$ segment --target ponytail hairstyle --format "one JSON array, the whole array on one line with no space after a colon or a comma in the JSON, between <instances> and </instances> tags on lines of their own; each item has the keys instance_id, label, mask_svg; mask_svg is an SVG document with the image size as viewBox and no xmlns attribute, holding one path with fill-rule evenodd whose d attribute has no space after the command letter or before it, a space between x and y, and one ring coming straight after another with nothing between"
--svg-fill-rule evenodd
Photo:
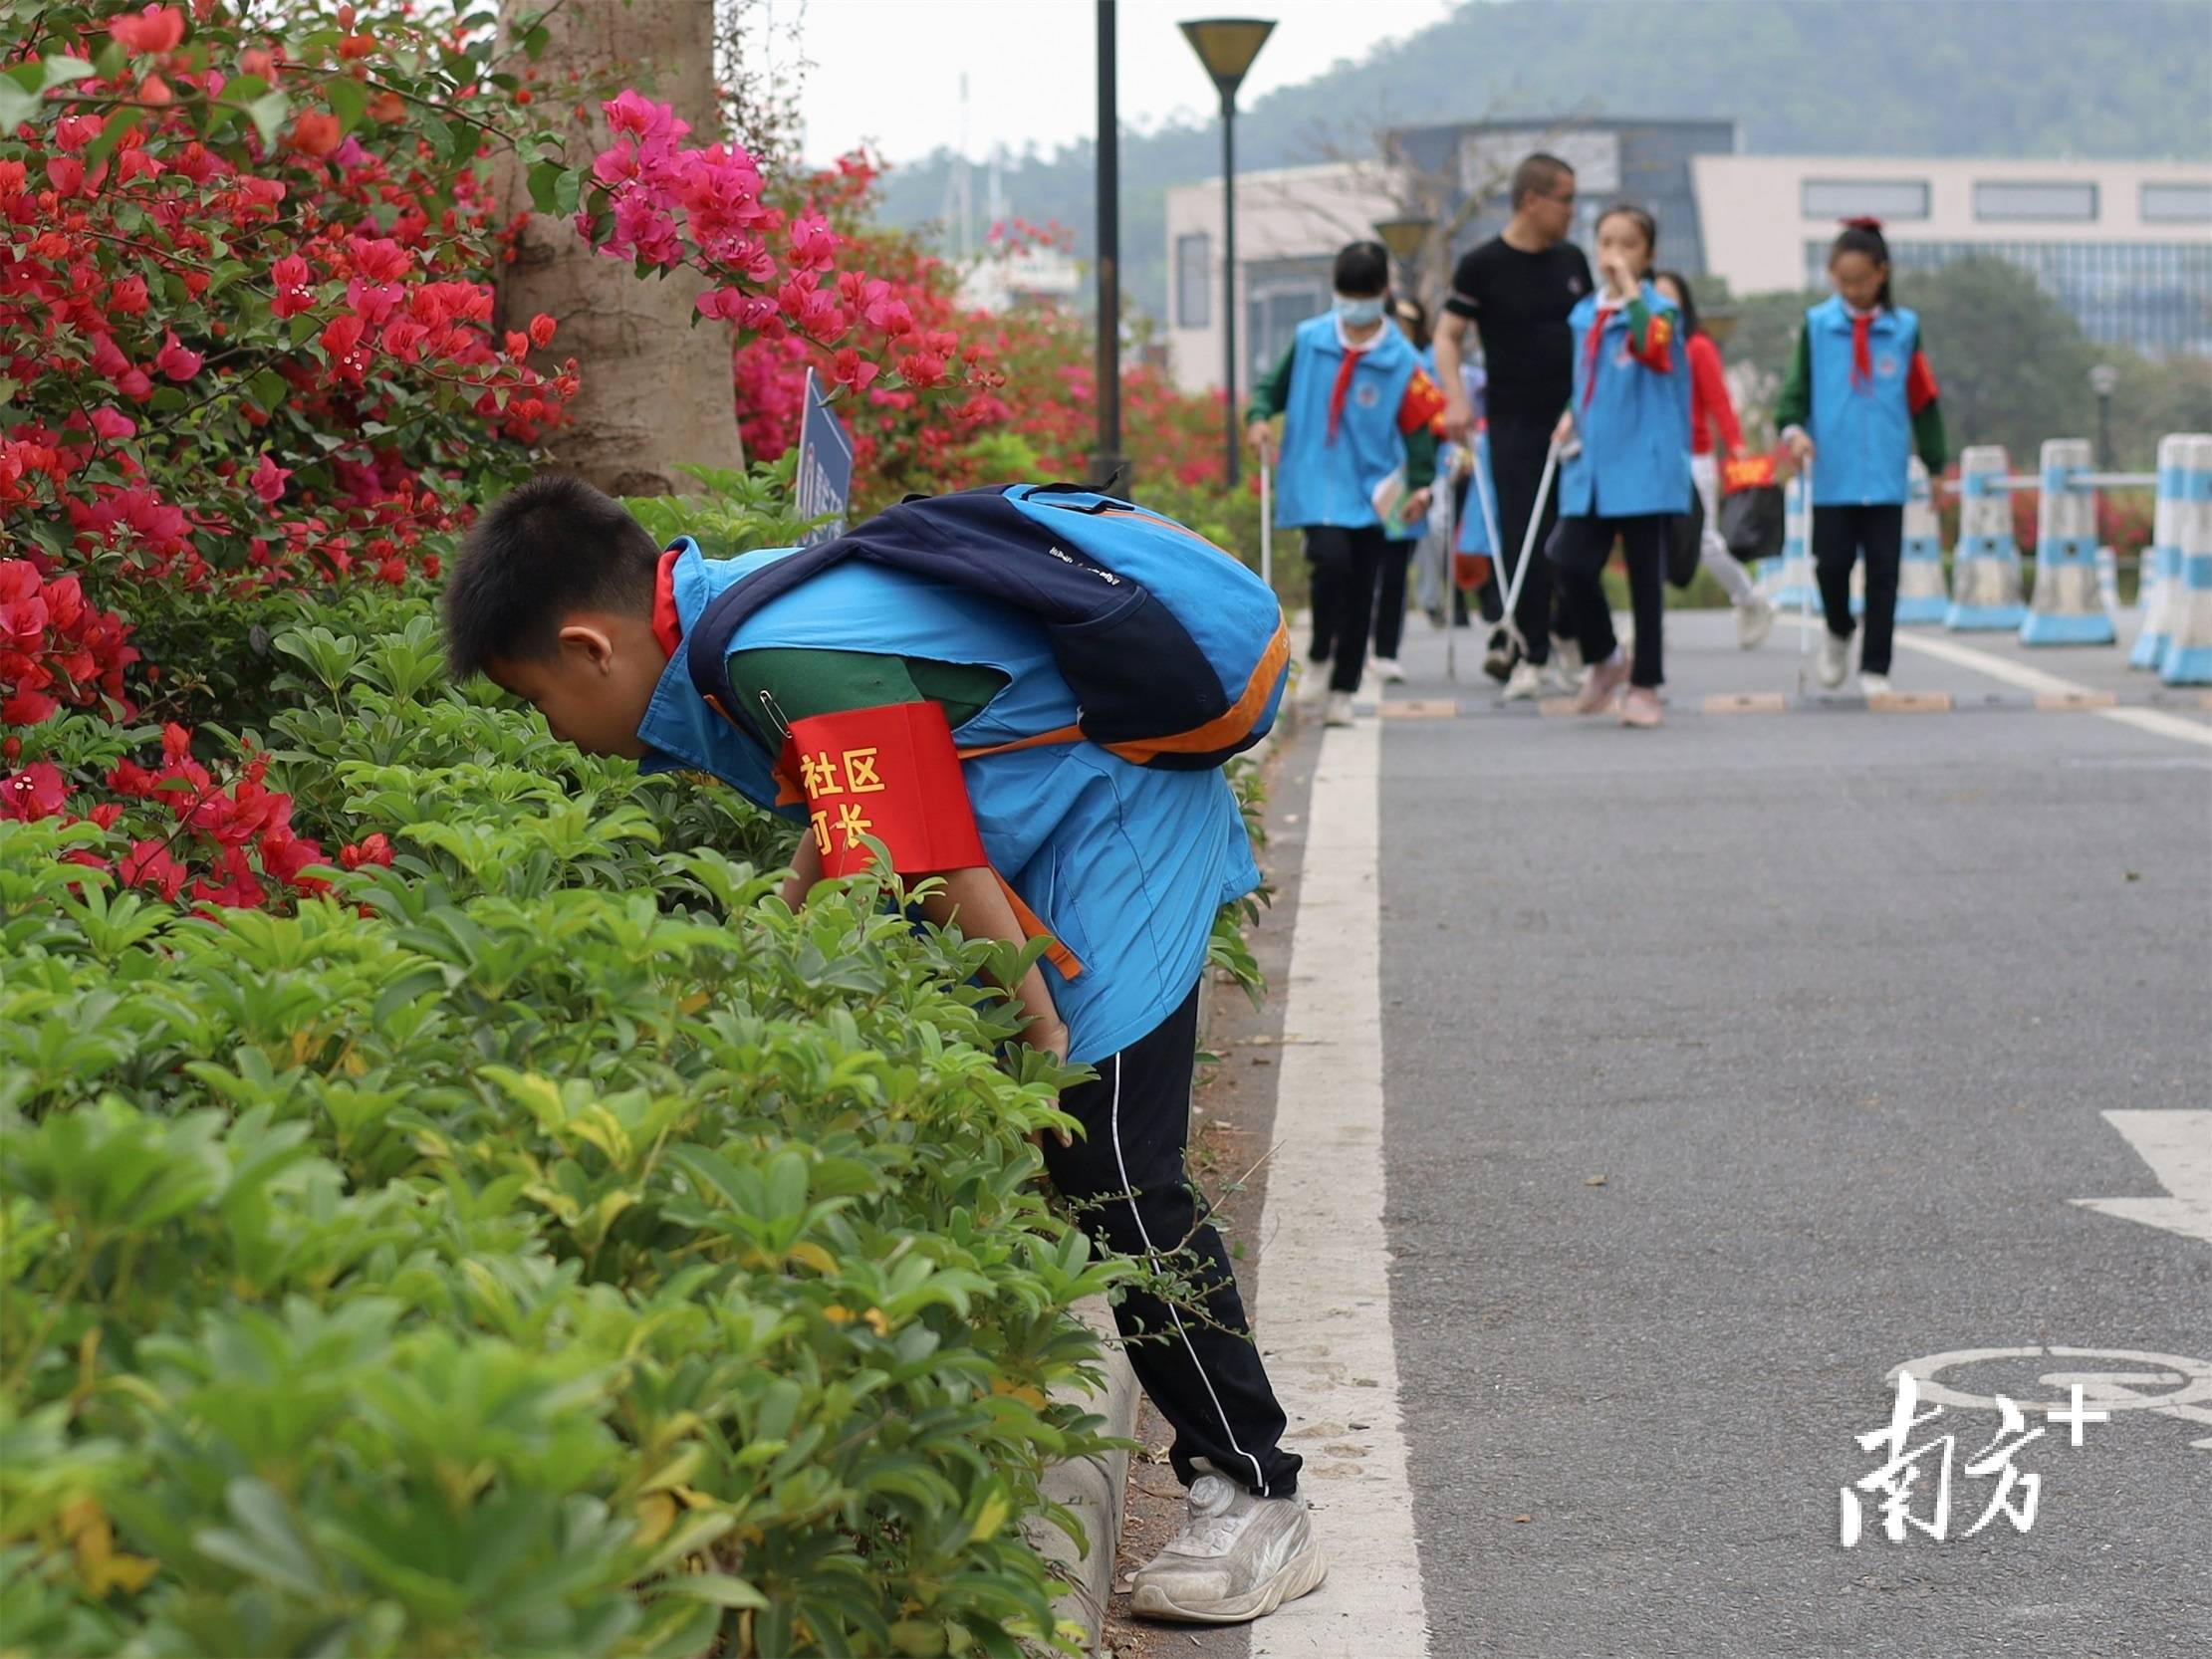
<instances>
[{"instance_id":1,"label":"ponytail hairstyle","mask_svg":"<svg viewBox=\"0 0 2212 1659\"><path fill-rule=\"evenodd\" d=\"M1650 278L1656 257L1656 223L1651 213L1634 202L1620 202L1606 209L1598 219L1593 234L1601 229L1605 222L1615 217L1627 217L1636 225L1645 242L1646 257L1643 269L1639 274L1639 280Z\"/></svg>"},{"instance_id":2,"label":"ponytail hairstyle","mask_svg":"<svg viewBox=\"0 0 2212 1659\"><path fill-rule=\"evenodd\" d=\"M1689 282L1681 273L1669 269L1650 273L1653 284L1668 283L1680 296L1678 311L1680 332L1685 340L1702 333L1701 323Z\"/></svg>"},{"instance_id":3,"label":"ponytail hairstyle","mask_svg":"<svg viewBox=\"0 0 2212 1659\"><path fill-rule=\"evenodd\" d=\"M1845 253L1859 253L1882 269L1884 274L1876 299L1877 310L1893 310L1888 274L1891 264L1881 221L1870 215L1842 220L1843 227L1832 244L1828 262L1832 266L1838 257Z\"/></svg>"}]
</instances>

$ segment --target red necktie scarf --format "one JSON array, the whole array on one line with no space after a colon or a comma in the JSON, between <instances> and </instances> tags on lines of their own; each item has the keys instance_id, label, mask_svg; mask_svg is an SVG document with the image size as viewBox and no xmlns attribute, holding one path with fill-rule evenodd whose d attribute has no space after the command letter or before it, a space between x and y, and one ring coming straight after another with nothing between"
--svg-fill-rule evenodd
<instances>
[{"instance_id":1,"label":"red necktie scarf","mask_svg":"<svg viewBox=\"0 0 2212 1659\"><path fill-rule=\"evenodd\" d=\"M1335 378L1330 397L1326 443L1333 443L1337 436L1355 365L1363 354L1361 350L1348 349Z\"/></svg>"},{"instance_id":2,"label":"red necktie scarf","mask_svg":"<svg viewBox=\"0 0 2212 1659\"><path fill-rule=\"evenodd\" d=\"M1872 378L1872 360L1870 351L1870 331L1875 313L1870 312L1852 316L1852 365L1849 379L1853 386L1870 385Z\"/></svg>"},{"instance_id":3,"label":"red necktie scarf","mask_svg":"<svg viewBox=\"0 0 2212 1659\"><path fill-rule=\"evenodd\" d=\"M1598 309L1587 337L1585 353L1586 362L1586 380L1582 400L1583 405L1587 407L1592 400L1598 375L1601 338L1609 320L1619 308L1612 306L1604 306Z\"/></svg>"}]
</instances>

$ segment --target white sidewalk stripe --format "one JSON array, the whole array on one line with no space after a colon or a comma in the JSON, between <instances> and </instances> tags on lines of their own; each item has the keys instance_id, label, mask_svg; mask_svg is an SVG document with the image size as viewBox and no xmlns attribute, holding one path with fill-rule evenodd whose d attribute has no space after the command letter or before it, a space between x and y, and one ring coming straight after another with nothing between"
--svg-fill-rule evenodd
<instances>
[{"instance_id":1,"label":"white sidewalk stripe","mask_svg":"<svg viewBox=\"0 0 2212 1659\"><path fill-rule=\"evenodd\" d=\"M2092 1198L2073 1200L2074 1204L2105 1214L2212 1243L2212 1110L2166 1109L2158 1110L2105 1110L2102 1117L2123 1135L2169 1196L2161 1198Z\"/></svg>"},{"instance_id":2,"label":"white sidewalk stripe","mask_svg":"<svg viewBox=\"0 0 2212 1659\"><path fill-rule=\"evenodd\" d=\"M1365 720L1326 733L1316 767L1291 961L1272 1159L1259 1235L1263 1250L1255 1326L1272 1381L1289 1418L1288 1445L1308 1459L1300 1479L1330 1570L1324 1587L1253 1626L1250 1659L1425 1659L1429 1639L1399 1403L1386 1254L1379 939L1379 724Z\"/></svg>"},{"instance_id":3,"label":"white sidewalk stripe","mask_svg":"<svg viewBox=\"0 0 2212 1659\"><path fill-rule=\"evenodd\" d=\"M2049 672L1940 637L1900 630L1894 634L1894 644L1945 660L2033 693L2050 695L2094 696L2093 689ZM2089 708L2081 711L2156 735L2212 747L2212 726L2161 710L2134 708Z\"/></svg>"}]
</instances>

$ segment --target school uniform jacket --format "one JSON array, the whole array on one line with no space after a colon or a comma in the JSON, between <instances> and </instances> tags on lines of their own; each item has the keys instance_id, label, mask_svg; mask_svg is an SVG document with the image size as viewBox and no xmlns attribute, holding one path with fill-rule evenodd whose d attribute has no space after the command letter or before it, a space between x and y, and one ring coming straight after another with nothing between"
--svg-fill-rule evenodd
<instances>
[{"instance_id":1,"label":"school uniform jacket","mask_svg":"<svg viewBox=\"0 0 2212 1659\"><path fill-rule=\"evenodd\" d=\"M1777 425L1805 430L1815 444L1813 475L1815 505L1901 505L1907 499L1909 458L1916 449L1932 476L1940 474L1948 457L1935 377L1928 363L1916 313L1893 306L1856 318L1839 295L1808 310L1794 361L1777 404Z\"/></svg>"},{"instance_id":2,"label":"school uniform jacket","mask_svg":"<svg viewBox=\"0 0 2212 1659\"><path fill-rule=\"evenodd\" d=\"M1071 1034L1071 1061L1096 1064L1145 1036L1178 1008L1200 976L1219 907L1256 889L1259 875L1237 802L1222 772L1137 767L1088 742L1078 742L970 758L961 771L988 861L1081 966L1076 974L1048 965L1048 985ZM986 668L1004 677L1004 687L952 734L961 749L985 748L1076 723L1077 707L1041 625L1003 604L901 573L848 560L761 606L733 635L728 651L860 651ZM640 772L698 769L713 774L765 809L788 815L767 749L740 733L701 700L677 645L637 731L648 750ZM772 550L711 562L686 538L664 573L664 598L685 634L722 590L797 550Z\"/></svg>"},{"instance_id":3,"label":"school uniform jacket","mask_svg":"<svg viewBox=\"0 0 2212 1659\"><path fill-rule=\"evenodd\" d=\"M1435 444L1430 425L1445 403L1403 333L1387 321L1367 344L1347 352L1333 312L1303 322L1285 358L1256 393L1250 416L1260 420L1280 411L1286 418L1276 486L1276 522L1279 528L1336 527L1357 529L1378 525L1371 492L1401 466L1405 467L1408 491L1427 486L1433 480Z\"/></svg>"},{"instance_id":4,"label":"school uniform jacket","mask_svg":"<svg viewBox=\"0 0 2212 1659\"><path fill-rule=\"evenodd\" d=\"M1575 357L1571 404L1582 449L1560 463L1560 511L1563 516L1603 518L1687 512L1693 489L1690 468L1690 377L1674 305L1647 283L1624 305L1587 295L1569 316Z\"/></svg>"}]
</instances>

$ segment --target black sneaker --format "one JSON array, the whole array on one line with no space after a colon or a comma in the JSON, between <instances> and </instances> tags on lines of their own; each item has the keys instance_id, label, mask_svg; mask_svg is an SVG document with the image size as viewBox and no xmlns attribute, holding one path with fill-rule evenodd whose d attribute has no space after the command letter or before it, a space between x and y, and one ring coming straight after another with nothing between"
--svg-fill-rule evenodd
<instances>
[{"instance_id":1,"label":"black sneaker","mask_svg":"<svg viewBox=\"0 0 2212 1659\"><path fill-rule=\"evenodd\" d=\"M1485 674L1502 684L1507 680L1520 659L1520 654L1504 627L1492 631L1482 662L1482 669Z\"/></svg>"}]
</instances>

